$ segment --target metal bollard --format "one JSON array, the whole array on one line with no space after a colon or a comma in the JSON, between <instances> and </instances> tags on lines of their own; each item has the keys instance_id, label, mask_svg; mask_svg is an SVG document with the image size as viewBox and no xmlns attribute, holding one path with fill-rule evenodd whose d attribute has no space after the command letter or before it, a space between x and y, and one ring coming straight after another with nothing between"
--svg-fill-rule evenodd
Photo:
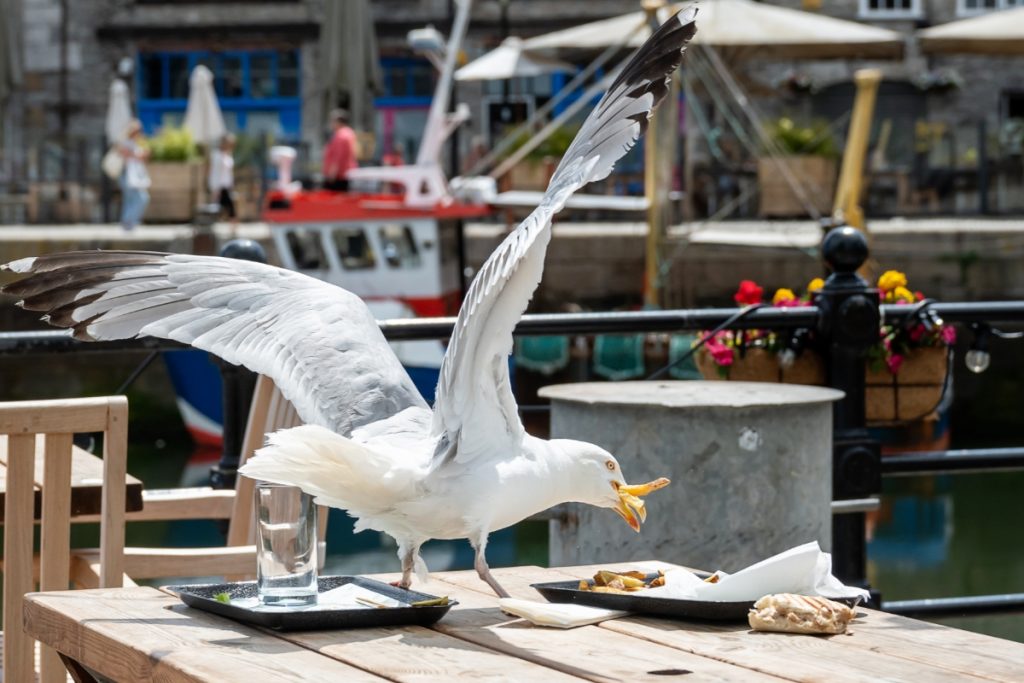
<instances>
[{"instance_id":1,"label":"metal bollard","mask_svg":"<svg viewBox=\"0 0 1024 683\"><path fill-rule=\"evenodd\" d=\"M822 255L833 271L823 287L815 296L814 303L821 308L818 331L827 362L827 379L829 386L845 392L844 399L834 404L833 485L833 500L863 499L877 493L881 490L880 444L868 435L865 416L865 355L870 346L877 342L881 318L878 291L856 273L868 256L867 238L853 227L843 226L829 231L822 243ZM833 517L833 573L846 584L866 586L866 549L863 511Z\"/></svg>"},{"instance_id":2,"label":"metal bollard","mask_svg":"<svg viewBox=\"0 0 1024 683\"><path fill-rule=\"evenodd\" d=\"M243 367L231 364L213 356L213 360L221 371L223 390L223 440L221 457L217 465L211 468L210 481L213 488L224 489L233 488L235 484L242 443L256 381L256 374ZM220 256L266 263L266 254L261 245L253 240L245 239L236 239L228 242L220 250Z\"/></svg>"}]
</instances>

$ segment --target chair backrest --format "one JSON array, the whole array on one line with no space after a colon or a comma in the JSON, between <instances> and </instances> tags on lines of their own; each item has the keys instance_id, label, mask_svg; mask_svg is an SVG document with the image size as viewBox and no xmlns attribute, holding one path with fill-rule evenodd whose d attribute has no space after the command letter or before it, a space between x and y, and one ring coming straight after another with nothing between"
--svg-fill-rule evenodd
<instances>
[{"instance_id":1,"label":"chair backrest","mask_svg":"<svg viewBox=\"0 0 1024 683\"><path fill-rule=\"evenodd\" d=\"M287 400L269 377L261 375L257 379L239 459L239 467L264 444L267 434L282 429L299 426L302 422L291 403ZM254 513L254 480L239 475L236 482L236 492L227 537L227 546L249 545L255 543ZM325 511L321 511L319 528L321 535L326 527Z\"/></svg>"},{"instance_id":2,"label":"chair backrest","mask_svg":"<svg viewBox=\"0 0 1024 683\"><path fill-rule=\"evenodd\" d=\"M697 367L695 359L692 355L685 360L679 361L683 356L688 353L698 338L697 335L685 335L679 334L671 336L669 347L669 362L672 366L668 373L672 378L683 380L701 380L703 376Z\"/></svg>"},{"instance_id":3,"label":"chair backrest","mask_svg":"<svg viewBox=\"0 0 1024 683\"><path fill-rule=\"evenodd\" d=\"M517 367L547 375L551 375L567 367L570 361L570 344L568 336L534 336L517 338L514 349L515 362Z\"/></svg>"},{"instance_id":4,"label":"chair backrest","mask_svg":"<svg viewBox=\"0 0 1024 683\"><path fill-rule=\"evenodd\" d=\"M645 371L644 344L646 335L599 335L595 337L593 356L593 369L594 373L609 380L616 381L638 378L643 376Z\"/></svg>"},{"instance_id":5,"label":"chair backrest","mask_svg":"<svg viewBox=\"0 0 1024 683\"><path fill-rule=\"evenodd\" d=\"M36 483L40 484L42 495L41 515L40 590L67 590L70 578L70 529L73 434L102 432L104 449L100 555L101 561L100 585L104 587L122 586L125 524L128 405L125 396L105 397L0 403L0 435L6 436L6 484L4 514L3 583L3 681L34 681L33 642L21 629L23 596L34 589L33 561L34 495ZM44 647L40 660L41 682L65 681L65 670L56 652ZM43 453L41 477L37 470L37 454Z\"/></svg>"}]
</instances>

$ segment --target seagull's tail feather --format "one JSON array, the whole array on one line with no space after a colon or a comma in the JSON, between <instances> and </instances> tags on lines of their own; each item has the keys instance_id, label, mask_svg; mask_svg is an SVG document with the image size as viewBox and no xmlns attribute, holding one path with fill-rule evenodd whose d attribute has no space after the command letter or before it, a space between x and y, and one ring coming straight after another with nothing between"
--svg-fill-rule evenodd
<instances>
[{"instance_id":1,"label":"seagull's tail feather","mask_svg":"<svg viewBox=\"0 0 1024 683\"><path fill-rule=\"evenodd\" d=\"M374 512L401 496L409 480L394 469L393 462L386 456L319 426L305 425L299 427L278 431L268 436L268 443L240 468L239 473L254 479L295 486L316 497L318 504L344 509L357 516Z\"/></svg>"}]
</instances>

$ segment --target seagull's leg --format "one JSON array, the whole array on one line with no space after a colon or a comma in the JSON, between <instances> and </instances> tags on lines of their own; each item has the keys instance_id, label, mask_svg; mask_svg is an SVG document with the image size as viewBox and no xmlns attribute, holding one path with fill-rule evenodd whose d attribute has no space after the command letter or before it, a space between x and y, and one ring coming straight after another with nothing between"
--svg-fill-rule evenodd
<instances>
[{"instance_id":1,"label":"seagull's leg","mask_svg":"<svg viewBox=\"0 0 1024 683\"><path fill-rule=\"evenodd\" d=\"M487 541L487 534L485 533L476 541L470 541L475 550L475 558L474 567L481 579L486 582L499 597L504 598L510 597L509 593L500 585L490 572L488 565L485 558L485 552Z\"/></svg>"},{"instance_id":2,"label":"seagull's leg","mask_svg":"<svg viewBox=\"0 0 1024 683\"><path fill-rule=\"evenodd\" d=\"M395 585L406 589L410 587L412 574L415 568L415 558L419 549L419 544L407 542L400 542L398 552L402 565L402 579Z\"/></svg>"}]
</instances>

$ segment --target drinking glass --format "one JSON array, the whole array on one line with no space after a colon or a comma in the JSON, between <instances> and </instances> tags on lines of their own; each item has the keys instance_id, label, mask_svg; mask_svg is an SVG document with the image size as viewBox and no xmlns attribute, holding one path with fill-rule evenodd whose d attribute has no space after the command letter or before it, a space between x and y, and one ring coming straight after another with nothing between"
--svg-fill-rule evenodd
<instances>
[{"instance_id":1,"label":"drinking glass","mask_svg":"<svg viewBox=\"0 0 1024 683\"><path fill-rule=\"evenodd\" d=\"M257 585L259 600L263 605L298 606L315 604L317 599L317 559L316 508L311 495L304 493L298 487L260 482L255 485L255 501L257 528Z\"/></svg>"}]
</instances>

